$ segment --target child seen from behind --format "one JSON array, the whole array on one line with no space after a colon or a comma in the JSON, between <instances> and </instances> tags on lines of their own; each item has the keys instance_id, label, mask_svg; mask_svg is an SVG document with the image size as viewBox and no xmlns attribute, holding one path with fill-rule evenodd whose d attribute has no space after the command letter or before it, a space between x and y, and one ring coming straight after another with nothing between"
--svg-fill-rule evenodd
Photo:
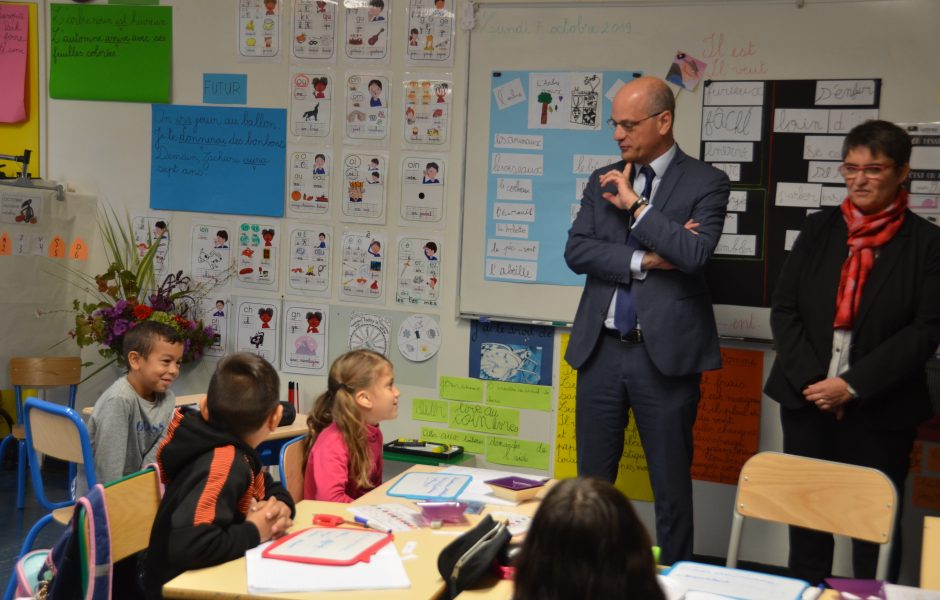
<instances>
[{"instance_id":1,"label":"child seen from behind","mask_svg":"<svg viewBox=\"0 0 940 600\"><path fill-rule=\"evenodd\" d=\"M664 600L664 595L658 584L649 536L628 499L608 482L592 478L564 479L553 486L537 510L516 563L514 600L568 600L574 598L619 598L633 600Z\"/></svg>"},{"instance_id":2,"label":"child seen from behind","mask_svg":"<svg viewBox=\"0 0 940 600\"><path fill-rule=\"evenodd\" d=\"M305 445L307 452L304 485L304 499L350 502L382 483L382 433L378 426L380 421L393 419L397 416L399 391L395 385L393 365L382 355L368 350L354 350L337 358L331 367L328 378L328 389L316 401L307 421L309 431Z\"/></svg>"},{"instance_id":3,"label":"child seen from behind","mask_svg":"<svg viewBox=\"0 0 940 600\"><path fill-rule=\"evenodd\" d=\"M166 487L153 526L146 560L144 582L149 598L160 598L162 585L184 571L212 566L243 556L247 550L267 540L283 536L292 523L294 505L289 493L266 472L255 449L278 425L283 410L279 402L279 377L273 367L261 357L247 353L237 353L221 359L211 379L206 400L198 409L181 409L176 412L158 454L161 477Z\"/></svg>"}]
</instances>

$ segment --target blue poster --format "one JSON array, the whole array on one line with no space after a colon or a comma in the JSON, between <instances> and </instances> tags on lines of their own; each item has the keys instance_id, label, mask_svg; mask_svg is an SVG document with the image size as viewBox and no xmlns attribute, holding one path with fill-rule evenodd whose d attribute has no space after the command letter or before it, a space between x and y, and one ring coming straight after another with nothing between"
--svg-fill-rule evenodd
<instances>
[{"instance_id":1,"label":"blue poster","mask_svg":"<svg viewBox=\"0 0 940 600\"><path fill-rule=\"evenodd\" d=\"M613 71L553 72L543 71L502 71L493 73L489 137L485 260L484 275L486 280L582 286L585 278L570 272L563 257L568 231L580 206L582 192L593 170L620 160L618 149L606 121L610 117L611 99L618 88L641 73Z\"/></svg>"},{"instance_id":2,"label":"blue poster","mask_svg":"<svg viewBox=\"0 0 940 600\"><path fill-rule=\"evenodd\" d=\"M485 322L473 320L471 325L469 361L469 376L482 379L541 385L552 385L552 378L554 327L546 326L490 321Z\"/></svg>"},{"instance_id":3,"label":"blue poster","mask_svg":"<svg viewBox=\"0 0 940 600\"><path fill-rule=\"evenodd\" d=\"M219 107L154 104L152 110L150 205L153 209L175 210L279 217L283 216L285 200L286 110L239 107Z\"/></svg>"}]
</instances>

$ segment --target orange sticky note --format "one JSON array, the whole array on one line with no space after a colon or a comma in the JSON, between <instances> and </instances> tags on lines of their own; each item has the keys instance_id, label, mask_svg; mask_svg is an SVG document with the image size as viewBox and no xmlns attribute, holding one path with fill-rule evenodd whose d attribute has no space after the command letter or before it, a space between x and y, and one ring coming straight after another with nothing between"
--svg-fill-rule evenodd
<instances>
[{"instance_id":1,"label":"orange sticky note","mask_svg":"<svg viewBox=\"0 0 940 600\"><path fill-rule=\"evenodd\" d=\"M51 258L64 258L66 251L66 245L60 236L56 235L50 243L48 256Z\"/></svg>"},{"instance_id":2,"label":"orange sticky note","mask_svg":"<svg viewBox=\"0 0 940 600\"><path fill-rule=\"evenodd\" d=\"M81 238L77 237L73 242L69 250L68 254L71 259L85 261L88 259L88 253L87 246Z\"/></svg>"},{"instance_id":3,"label":"orange sticky note","mask_svg":"<svg viewBox=\"0 0 940 600\"><path fill-rule=\"evenodd\" d=\"M0 256L10 256L12 251L12 244L7 232L3 232L0 236Z\"/></svg>"}]
</instances>

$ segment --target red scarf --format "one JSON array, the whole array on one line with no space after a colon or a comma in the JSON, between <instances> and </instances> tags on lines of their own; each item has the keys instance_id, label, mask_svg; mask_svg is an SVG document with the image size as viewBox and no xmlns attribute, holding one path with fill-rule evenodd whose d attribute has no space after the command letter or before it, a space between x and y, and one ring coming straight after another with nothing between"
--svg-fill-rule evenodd
<instances>
[{"instance_id":1,"label":"red scarf","mask_svg":"<svg viewBox=\"0 0 940 600\"><path fill-rule=\"evenodd\" d=\"M876 214L866 215L853 205L848 196L840 206L848 231L848 244L850 252L842 267L836 302L834 329L852 329L858 310L864 287L875 260L875 249L882 246L891 240L903 224L908 203L908 191L902 187L895 198L889 206Z\"/></svg>"}]
</instances>

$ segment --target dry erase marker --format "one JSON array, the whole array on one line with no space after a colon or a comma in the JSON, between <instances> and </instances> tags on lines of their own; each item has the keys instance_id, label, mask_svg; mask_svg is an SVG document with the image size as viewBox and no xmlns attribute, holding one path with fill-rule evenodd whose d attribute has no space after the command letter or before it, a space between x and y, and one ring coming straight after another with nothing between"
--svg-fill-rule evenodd
<instances>
[{"instance_id":1,"label":"dry erase marker","mask_svg":"<svg viewBox=\"0 0 940 600\"><path fill-rule=\"evenodd\" d=\"M353 521L355 522L369 528L391 534L393 530L386 528L382 527L364 517L356 516Z\"/></svg>"}]
</instances>

